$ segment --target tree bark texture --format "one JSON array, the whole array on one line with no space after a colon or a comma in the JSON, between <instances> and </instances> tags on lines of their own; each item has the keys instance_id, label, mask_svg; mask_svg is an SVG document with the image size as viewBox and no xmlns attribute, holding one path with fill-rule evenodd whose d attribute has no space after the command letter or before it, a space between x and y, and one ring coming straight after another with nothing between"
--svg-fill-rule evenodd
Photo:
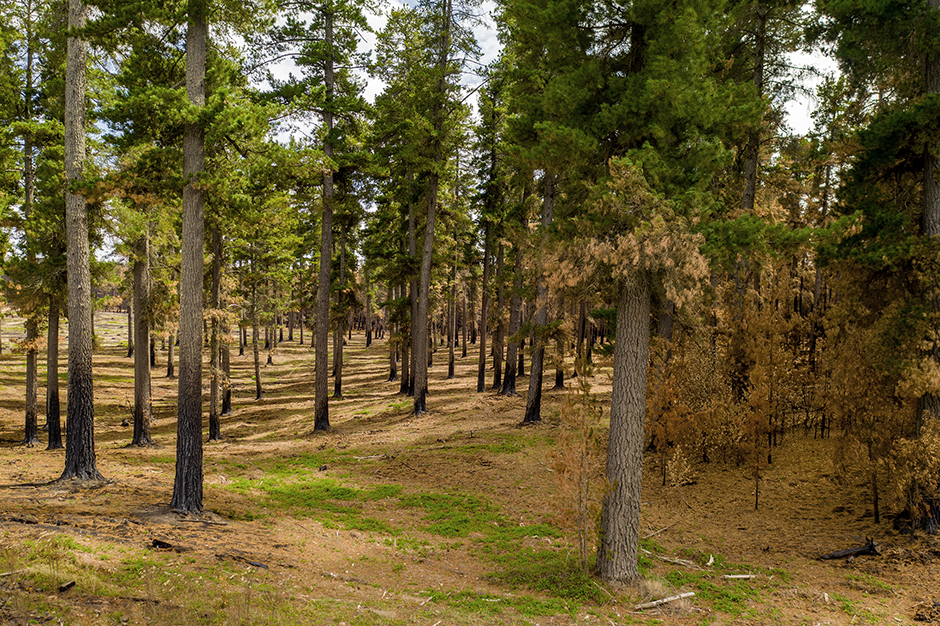
<instances>
[{"instance_id":1,"label":"tree bark texture","mask_svg":"<svg viewBox=\"0 0 940 626\"><path fill-rule=\"evenodd\" d=\"M221 441L220 408L220 390L222 382L220 363L221 325L221 278L222 236L218 223L214 223L212 233L212 250L213 256L211 286L211 305L212 310L210 336L210 396L209 419L209 441Z\"/></svg>"},{"instance_id":2,"label":"tree bark texture","mask_svg":"<svg viewBox=\"0 0 940 626\"><path fill-rule=\"evenodd\" d=\"M259 400L263 398L263 393L261 377L261 360L260 353L261 349L260 332L260 323L259 308L257 300L257 287L253 283L251 294L251 314L252 336L252 348L256 396L255 399Z\"/></svg>"},{"instance_id":3,"label":"tree bark texture","mask_svg":"<svg viewBox=\"0 0 940 626\"><path fill-rule=\"evenodd\" d=\"M486 342L489 305L489 285L491 269L489 259L491 252L491 233L492 227L490 222L486 219L484 226L483 274L482 279L482 292L480 312L479 335L479 355L477 379L477 392L482 394L485 390L486 366Z\"/></svg>"},{"instance_id":4,"label":"tree bark texture","mask_svg":"<svg viewBox=\"0 0 940 626\"><path fill-rule=\"evenodd\" d=\"M742 207L745 213L749 214L753 213L757 187L761 130L760 125L749 131L745 152L745 186L742 198ZM753 81L755 85L758 97L763 97L764 66L766 31L769 9L758 2L756 9L757 27L755 38Z\"/></svg>"},{"instance_id":5,"label":"tree bark texture","mask_svg":"<svg viewBox=\"0 0 940 626\"><path fill-rule=\"evenodd\" d=\"M39 324L34 314L28 313L25 323L25 340L27 345L26 358L25 405L25 423L24 444L29 447L40 443L38 435L38 351L36 347L39 335Z\"/></svg>"},{"instance_id":6,"label":"tree bark texture","mask_svg":"<svg viewBox=\"0 0 940 626\"><path fill-rule=\"evenodd\" d=\"M60 295L54 291L49 297L49 304L47 338L47 375L46 398L46 421L48 429L48 450L59 449L63 447L61 435L59 386L59 333Z\"/></svg>"},{"instance_id":7,"label":"tree bark texture","mask_svg":"<svg viewBox=\"0 0 940 626\"><path fill-rule=\"evenodd\" d=\"M940 154L934 137L934 142L929 143L925 152L922 227L925 236L929 238L940 236L940 180ZM926 80L927 95L940 94L940 49L927 50L925 66ZM922 398L923 416L920 421L926 418L933 419L940 419L940 394L928 393ZM933 315L940 318L940 288L933 284L933 292L930 297ZM940 363L940 345L936 341L931 355L935 363ZM929 0L930 11L940 12L940 0Z\"/></svg>"},{"instance_id":8,"label":"tree bark texture","mask_svg":"<svg viewBox=\"0 0 940 626\"><path fill-rule=\"evenodd\" d=\"M133 270L134 289L133 293L134 327L134 344L142 346L148 345L150 334L150 313L151 309L150 294L149 237L146 233L136 242ZM152 417L151 410L151 372L148 353L144 350L136 350L134 356L134 404L132 445L147 446L154 444L151 432Z\"/></svg>"},{"instance_id":9,"label":"tree bark texture","mask_svg":"<svg viewBox=\"0 0 940 626\"><path fill-rule=\"evenodd\" d=\"M639 577L637 558L639 538L642 478L642 454L646 405L645 401L649 339L650 297L649 276L636 272L622 280L617 311L610 427L606 469L608 492L604 498L601 517L601 534L596 565L596 574L605 581L631 582Z\"/></svg>"},{"instance_id":10,"label":"tree bark texture","mask_svg":"<svg viewBox=\"0 0 940 626\"><path fill-rule=\"evenodd\" d=\"M67 412L67 430L65 464L62 479L96 480L102 478L96 467L94 436L94 393L92 369L92 317L88 213L84 197L66 191L66 220L68 239L67 261L68 283L69 338ZM64 154L67 181L71 183L82 179L85 154L86 41L73 36L67 39ZM68 0L68 17L70 29L79 29L85 26L86 8L81 0Z\"/></svg>"},{"instance_id":11,"label":"tree bark texture","mask_svg":"<svg viewBox=\"0 0 940 626\"><path fill-rule=\"evenodd\" d=\"M505 329L503 319L503 314L505 305L504 272L504 244L500 241L497 251L496 269L497 279L497 304L496 309L498 313L493 341L494 372L493 381L493 389L500 390L502 386L503 353Z\"/></svg>"},{"instance_id":12,"label":"tree bark texture","mask_svg":"<svg viewBox=\"0 0 940 626\"><path fill-rule=\"evenodd\" d=\"M541 420L540 412L544 363L545 343L542 338L537 338L530 343L531 348L529 384L525 415L522 423L533 423ZM546 171L545 174L541 221L543 244L547 237L547 230L553 220L555 192L553 175ZM547 327L547 307L548 290L545 280L539 275L536 287L538 309L534 317L533 332L541 332Z\"/></svg>"},{"instance_id":13,"label":"tree bark texture","mask_svg":"<svg viewBox=\"0 0 940 626\"><path fill-rule=\"evenodd\" d=\"M516 389L517 363L519 352L519 340L514 338L519 332L521 328L522 284L523 279L522 264L522 247L516 244L514 252L513 288L510 300L510 307L509 330L510 340L508 344L506 360L506 366L501 393L508 396L517 396Z\"/></svg>"},{"instance_id":14,"label":"tree bark texture","mask_svg":"<svg viewBox=\"0 0 940 626\"><path fill-rule=\"evenodd\" d=\"M414 394L414 414L419 415L427 412L426 399L428 391L428 331L429 297L434 235L434 229L439 181L437 173L432 173L429 182L427 212L419 285L417 319L413 321L414 336L413 349L415 353Z\"/></svg>"},{"instance_id":15,"label":"tree bark texture","mask_svg":"<svg viewBox=\"0 0 940 626\"><path fill-rule=\"evenodd\" d=\"M328 168L324 172L322 196L323 212L321 223L320 263L318 277L316 330L315 337L315 388L314 431L329 431L328 380L328 355L330 307L330 284L331 276L334 182L332 170ZM334 65L331 53L324 64L324 84L326 89L327 105L323 111L324 126L328 137L324 143L324 154L328 159L332 159L334 152L331 135L334 123L331 105L334 87ZM332 35L333 15L331 11L326 11L324 15L325 27L325 44L328 50L332 50Z\"/></svg>"},{"instance_id":16,"label":"tree bark texture","mask_svg":"<svg viewBox=\"0 0 940 626\"><path fill-rule=\"evenodd\" d=\"M342 399L343 346L345 330L341 315L334 331L334 340L333 363L334 384L333 399ZM341 226L340 239L339 274L339 283L336 296L337 300L337 311L341 311L345 303L343 303L345 286L347 230L345 222Z\"/></svg>"},{"instance_id":17,"label":"tree bark texture","mask_svg":"<svg viewBox=\"0 0 940 626\"><path fill-rule=\"evenodd\" d=\"M180 284L180 328L176 473L171 508L184 513L200 514L203 508L202 385L204 234L204 192L198 179L205 170L205 130L196 122L186 124L183 131L184 175L187 181L183 190L182 215L183 231L181 251L182 256ZM197 107L205 106L206 57L208 33L206 0L190 0L186 45L186 89L190 102Z\"/></svg>"}]
</instances>

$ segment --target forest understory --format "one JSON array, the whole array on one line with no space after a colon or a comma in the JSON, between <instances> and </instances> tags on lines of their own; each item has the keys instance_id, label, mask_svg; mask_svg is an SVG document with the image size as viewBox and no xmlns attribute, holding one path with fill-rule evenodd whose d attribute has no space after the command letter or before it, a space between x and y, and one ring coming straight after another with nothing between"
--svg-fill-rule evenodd
<instances>
[{"instance_id":1,"label":"forest understory","mask_svg":"<svg viewBox=\"0 0 940 626\"><path fill-rule=\"evenodd\" d=\"M940 620L940 544L935 537L897 532L887 514L875 525L866 477L837 474L833 464L840 433L822 440L800 429L787 432L759 481L760 499L755 511L754 476L745 466L719 461L690 464L688 485L664 487L656 455L646 457L641 522L643 583L609 588L580 571L576 533L564 519L565 494L554 470L575 383L565 391L545 391L542 424L520 428L525 398L475 393L477 357L458 359L456 379L446 380L445 348L430 371L429 414L412 417L412 401L397 394L399 382L387 382L387 346L381 339L366 350L363 334L354 333L345 350L344 399L330 401L331 431L313 433L313 349L285 340L262 372L265 398L255 401L250 352L233 359L234 411L222 420L222 442L205 444L205 519L185 518L168 511L174 476L176 380L164 378L167 354L160 351L153 377L156 447L130 448L133 373L123 316L99 313L95 327L102 344L95 354L97 460L106 481L90 485L52 482L63 472L64 452L22 446L24 357L9 350L18 320L5 320L0 366L0 484L0 624L420 624L902 624ZM874 538L881 555L824 561L819 556L865 543ZM609 405L609 367L595 369L591 389L602 406ZM690 592L696 595L640 611L640 603Z\"/></svg>"}]
</instances>

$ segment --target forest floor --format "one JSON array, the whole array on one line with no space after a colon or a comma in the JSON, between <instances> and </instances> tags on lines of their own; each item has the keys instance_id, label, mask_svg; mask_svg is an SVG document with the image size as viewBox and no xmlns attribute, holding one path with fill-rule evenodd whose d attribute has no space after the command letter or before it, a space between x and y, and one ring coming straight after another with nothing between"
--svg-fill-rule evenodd
<instances>
[{"instance_id":1,"label":"forest floor","mask_svg":"<svg viewBox=\"0 0 940 626\"><path fill-rule=\"evenodd\" d=\"M430 379L429 415L410 416L410 400L398 395L398 383L387 383L387 354L384 340L366 350L362 333L356 333L345 349L344 399L330 401L330 432L313 433L313 359L311 347L285 341L263 371L265 399L255 401L250 356L233 356L234 413L222 419L223 441L204 445L206 519L185 519L168 511L175 464L175 381L166 378L166 352L160 352L154 374L155 448L128 448L134 381L123 316L98 314L96 330L103 343L95 355L97 463L106 481L86 486L55 482L64 465L64 452L22 447L24 357L9 350L18 320L5 320L0 377L0 624L206 624L479 625L502 624L904 624L940 618L940 543L933 537L900 535L888 521L874 524L865 485L836 481L832 461L839 437L819 441L800 432L789 435L761 479L759 509L754 511L754 479L744 467L721 463L694 465L695 484L664 488L654 457L646 458L641 527L645 584L611 588L580 572L574 532L563 525L559 505L565 501L552 468L568 392L545 392L542 425L520 428L525 398L475 393L477 356L458 358L457 379L446 381L446 350L438 350ZM819 555L862 544L872 536L883 554L823 562ZM696 596L644 611L635 608L641 601L692 591ZM594 375L594 391L602 403L609 401L609 378L601 367Z\"/></svg>"}]
</instances>

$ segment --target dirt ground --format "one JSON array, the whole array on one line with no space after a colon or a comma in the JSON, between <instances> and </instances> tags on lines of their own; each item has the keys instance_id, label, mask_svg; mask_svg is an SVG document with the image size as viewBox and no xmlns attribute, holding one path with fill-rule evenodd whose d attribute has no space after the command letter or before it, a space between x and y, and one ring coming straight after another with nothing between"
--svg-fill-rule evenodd
<instances>
[{"instance_id":1,"label":"dirt ground","mask_svg":"<svg viewBox=\"0 0 940 626\"><path fill-rule=\"evenodd\" d=\"M754 511L754 483L745 468L719 463L694 465L695 484L662 488L655 459L647 458L642 519L644 584L613 589L574 574L578 554L574 534L559 525L559 490L550 464L566 392L545 393L542 426L520 428L525 398L475 393L477 353L459 359L456 380L446 380L446 348L438 350L430 376L429 415L413 418L396 382L387 382L387 353L384 339L365 349L363 334L355 332L345 351L344 399L330 401L331 431L313 434L313 353L308 343L283 342L262 374L266 397L255 401L250 356L233 356L234 411L222 420L223 442L205 444L205 520L185 519L168 511L175 463L175 380L166 379L166 351L160 351L153 374L156 448L129 448L134 373L127 352L125 317L99 313L95 327L103 345L95 354L97 461L105 482L89 485L54 482L64 468L64 452L22 446L24 357L10 349L19 321L4 319L0 379L0 610L1 624L458 624L903 624L940 619L939 543L932 537L900 535L888 520L875 525L864 485L837 483L831 462L838 437L820 441L800 433L790 434L760 483L760 508ZM819 555L864 543L869 536L880 546L881 555L821 562ZM642 611L637 604L685 592L697 595ZM610 384L602 370L595 374L594 388L603 404Z\"/></svg>"}]
</instances>

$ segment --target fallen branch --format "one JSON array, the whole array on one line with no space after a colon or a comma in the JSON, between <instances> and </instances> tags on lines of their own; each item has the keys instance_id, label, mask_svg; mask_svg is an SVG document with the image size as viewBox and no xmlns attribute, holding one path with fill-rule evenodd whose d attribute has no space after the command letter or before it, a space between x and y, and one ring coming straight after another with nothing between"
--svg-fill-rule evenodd
<instances>
[{"instance_id":1,"label":"fallen branch","mask_svg":"<svg viewBox=\"0 0 940 626\"><path fill-rule=\"evenodd\" d=\"M850 557L860 555L872 555L876 556L881 554L880 553L872 538L866 538L867 540L866 544L862 546L837 551L818 557L822 560L830 560Z\"/></svg>"},{"instance_id":2,"label":"fallen branch","mask_svg":"<svg viewBox=\"0 0 940 626\"><path fill-rule=\"evenodd\" d=\"M655 554L645 549L640 548L640 552L663 561L666 562L697 570L703 570L698 565L690 561L682 559L667 557Z\"/></svg>"},{"instance_id":3,"label":"fallen branch","mask_svg":"<svg viewBox=\"0 0 940 626\"><path fill-rule=\"evenodd\" d=\"M758 577L752 574L741 574L739 575L723 575L722 578L727 579L753 579Z\"/></svg>"},{"instance_id":4,"label":"fallen branch","mask_svg":"<svg viewBox=\"0 0 940 626\"><path fill-rule=\"evenodd\" d=\"M0 573L0 577L4 577L27 571L26 569L20 569L2 573Z\"/></svg>"},{"instance_id":5,"label":"fallen branch","mask_svg":"<svg viewBox=\"0 0 940 626\"><path fill-rule=\"evenodd\" d=\"M669 603L683 599L695 596L695 592L685 592L677 595L641 604L634 607L634 610L644 610L657 607Z\"/></svg>"}]
</instances>

